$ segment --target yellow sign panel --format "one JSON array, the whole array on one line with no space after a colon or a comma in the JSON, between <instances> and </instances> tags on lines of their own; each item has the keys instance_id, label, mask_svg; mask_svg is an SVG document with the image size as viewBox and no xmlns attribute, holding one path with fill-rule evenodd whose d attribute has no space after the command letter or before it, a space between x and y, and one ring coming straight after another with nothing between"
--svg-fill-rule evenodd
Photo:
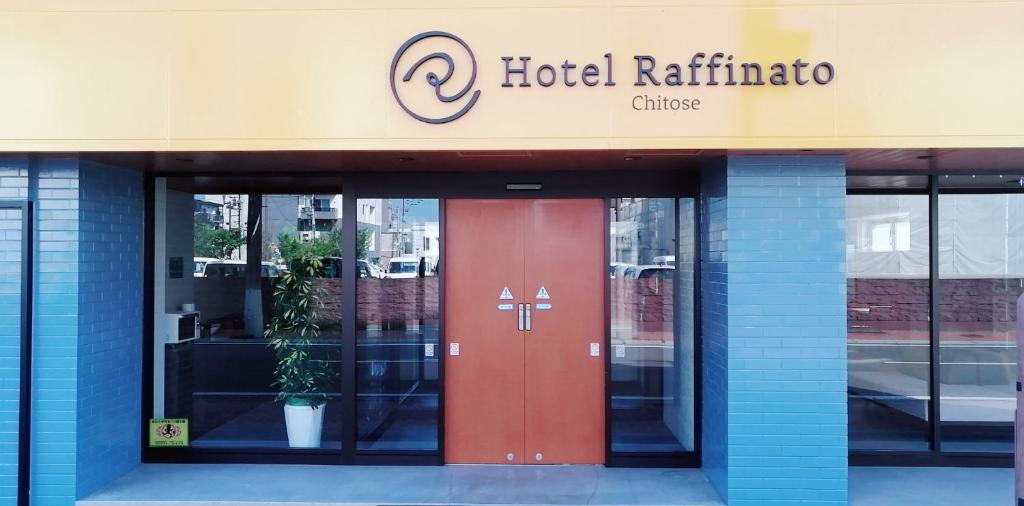
<instances>
[{"instance_id":1,"label":"yellow sign panel","mask_svg":"<svg viewBox=\"0 0 1024 506\"><path fill-rule=\"evenodd\" d=\"M187 447L189 443L188 426L188 419L151 419L149 425L149 447Z\"/></svg>"},{"instance_id":2,"label":"yellow sign panel","mask_svg":"<svg viewBox=\"0 0 1024 506\"><path fill-rule=\"evenodd\" d=\"M679 0L590 2L565 0L515 2L442 0L424 9L419 2L389 2L385 8L371 2L312 0L149 0L138 2L51 0L44 2L24 0L0 4L0 64L6 71L0 83L0 150L17 150L556 149L1024 147L1024 67L1014 64L1024 43L1024 3L983 1L953 3L905 2L769 1L698 3Z\"/></svg>"}]
</instances>

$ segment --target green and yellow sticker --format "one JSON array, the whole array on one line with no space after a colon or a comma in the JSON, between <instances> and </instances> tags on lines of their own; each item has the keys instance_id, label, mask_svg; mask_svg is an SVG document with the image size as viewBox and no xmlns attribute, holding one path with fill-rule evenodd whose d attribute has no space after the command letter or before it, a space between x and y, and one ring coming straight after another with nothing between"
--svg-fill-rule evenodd
<instances>
[{"instance_id":1,"label":"green and yellow sticker","mask_svg":"<svg viewBox=\"0 0 1024 506\"><path fill-rule=\"evenodd\" d=\"M188 430L188 419L151 419L149 426L149 447L187 447L189 443Z\"/></svg>"}]
</instances>

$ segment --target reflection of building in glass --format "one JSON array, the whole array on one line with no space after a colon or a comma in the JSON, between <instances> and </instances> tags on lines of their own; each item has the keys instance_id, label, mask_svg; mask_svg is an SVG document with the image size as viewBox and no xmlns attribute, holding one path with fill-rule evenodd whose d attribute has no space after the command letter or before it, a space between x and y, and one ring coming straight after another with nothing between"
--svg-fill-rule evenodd
<instances>
[{"instance_id":1,"label":"reflection of building in glass","mask_svg":"<svg viewBox=\"0 0 1024 506\"><path fill-rule=\"evenodd\" d=\"M207 200L205 195L196 195L193 202L194 208L194 219L199 222L203 222L216 227L220 227L224 225L223 203Z\"/></svg>"},{"instance_id":2,"label":"reflection of building in glass","mask_svg":"<svg viewBox=\"0 0 1024 506\"><path fill-rule=\"evenodd\" d=\"M626 198L617 200L611 209L612 261L637 265L655 264L655 257L674 255L674 249L672 224L674 219L674 211L665 199Z\"/></svg>"},{"instance_id":3,"label":"reflection of building in glass","mask_svg":"<svg viewBox=\"0 0 1024 506\"><path fill-rule=\"evenodd\" d=\"M301 195L298 199L298 214L296 227L303 242L323 237L325 233L340 231L341 227L341 215L342 195Z\"/></svg>"}]
</instances>

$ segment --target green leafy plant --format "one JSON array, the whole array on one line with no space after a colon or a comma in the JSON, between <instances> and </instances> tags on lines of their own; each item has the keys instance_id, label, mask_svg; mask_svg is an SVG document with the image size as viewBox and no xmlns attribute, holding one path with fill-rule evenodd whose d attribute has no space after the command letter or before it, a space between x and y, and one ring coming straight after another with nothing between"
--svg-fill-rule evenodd
<instances>
[{"instance_id":1,"label":"green leafy plant","mask_svg":"<svg viewBox=\"0 0 1024 506\"><path fill-rule=\"evenodd\" d=\"M312 280L322 270L322 262L316 257L292 258L288 270L275 280L273 288L273 316L265 329L265 336L277 359L272 385L280 391L276 399L292 406L311 406L315 409L326 403L328 390L334 379L334 372L327 357L317 352L318 348L314 342L319 335L320 329L317 312L320 302L319 294Z\"/></svg>"}]
</instances>

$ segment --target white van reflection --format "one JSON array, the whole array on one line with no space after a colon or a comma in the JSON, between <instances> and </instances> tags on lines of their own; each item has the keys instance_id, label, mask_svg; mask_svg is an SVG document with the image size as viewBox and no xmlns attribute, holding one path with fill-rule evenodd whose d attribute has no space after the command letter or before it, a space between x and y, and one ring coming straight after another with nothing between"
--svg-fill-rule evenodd
<instances>
[{"instance_id":1,"label":"white van reflection","mask_svg":"<svg viewBox=\"0 0 1024 506\"><path fill-rule=\"evenodd\" d=\"M630 266L626 268L622 277L628 279L642 279L653 278L665 280L671 280L675 269L673 266L657 265L642 265L638 266Z\"/></svg>"},{"instance_id":2,"label":"white van reflection","mask_svg":"<svg viewBox=\"0 0 1024 506\"><path fill-rule=\"evenodd\" d=\"M419 276L421 258L413 257L397 257L389 260L385 277L389 279L402 279L415 278ZM429 272L430 270L429 266L425 266L425 270Z\"/></svg>"},{"instance_id":3,"label":"white van reflection","mask_svg":"<svg viewBox=\"0 0 1024 506\"><path fill-rule=\"evenodd\" d=\"M211 262L216 262L221 260L213 257L194 257L194 269L193 273L194 277L204 277L205 269L206 265Z\"/></svg>"},{"instance_id":4,"label":"white van reflection","mask_svg":"<svg viewBox=\"0 0 1024 506\"><path fill-rule=\"evenodd\" d=\"M654 257L652 262L654 265L665 266L675 266L675 260L676 260L674 255L668 255L664 256L658 256Z\"/></svg>"},{"instance_id":5,"label":"white van reflection","mask_svg":"<svg viewBox=\"0 0 1024 506\"><path fill-rule=\"evenodd\" d=\"M239 260L214 260L206 263L202 276L196 277L219 278L244 278L246 270L246 262ZM261 277L266 278L274 278L279 276L282 270L279 266L271 262L261 262Z\"/></svg>"}]
</instances>

